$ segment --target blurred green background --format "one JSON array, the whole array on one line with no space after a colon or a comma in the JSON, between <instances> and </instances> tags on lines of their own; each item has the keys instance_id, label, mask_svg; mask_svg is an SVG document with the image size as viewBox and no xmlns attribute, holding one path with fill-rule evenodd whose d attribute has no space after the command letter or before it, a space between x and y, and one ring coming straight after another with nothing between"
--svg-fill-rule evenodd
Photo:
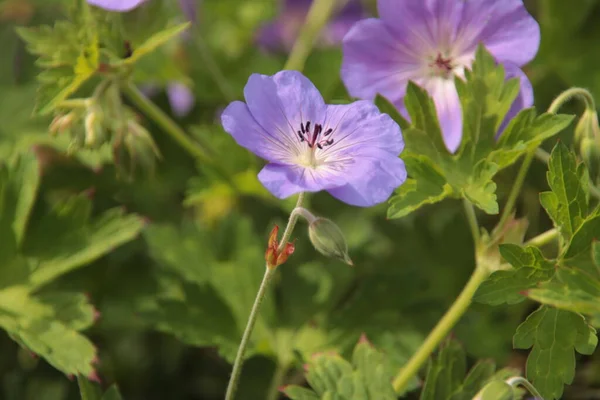
<instances>
[{"instance_id":1,"label":"blurred green background","mask_svg":"<svg viewBox=\"0 0 600 400\"><path fill-rule=\"evenodd\" d=\"M251 73L271 74L283 68L287 52L268 52L256 45L257 29L278 16L279 0L198 0L198 21L187 38L171 42L146 59L134 72L139 84L153 83L161 88L176 80L190 85L196 100L193 110L184 117L172 116L191 134L211 147L221 164L244 190L238 195L203 165L199 165L161 130L145 121L163 154L154 173L128 179L118 178L108 151L82 152L66 157L67 138L51 138L47 131L49 120L31 117L37 85L34 61L15 32L15 27L50 23L61 17L61 0L5 0L0 3L0 160L34 148L43 165L42 187L35 211L40 213L55 196L93 189L93 213L117 206L144 217L148 223L140 237L52 284L54 288L66 288L86 292L102 316L86 333L99 348L99 375L105 384L117 382L125 400L192 399L222 399L231 367L223 357L234 350L262 273L264 247L273 224L283 225L295 199L278 203L254 178L263 162L238 146L220 128L217 115L234 98L241 98L243 86ZM358 209L342 204L323 192L309 197L310 210L337 222L348 238L354 269L325 258L312 250L303 221L295 228L296 252L280 271L262 322L275 339L255 346L256 355L245 364L238 399L263 399L278 358L289 367L286 382L302 383L302 357L324 347L348 353L363 331L399 365L406 360L459 292L474 266L472 240L458 201L445 201L398 220L385 220L385 204L371 209ZM533 0L524 2L541 25L542 41L537 58L524 69L533 83L537 108L544 111L556 95L571 86L583 86L600 97L600 1ZM527 302L512 306L493 307L474 305L453 332L474 359L493 358L498 364L524 368L526 353L512 350L511 339L517 325L537 306ZM80 398L76 383L17 345L2 331L0 335L0 398L8 400L59 400ZM348 98L339 77L341 53L339 47L317 48L309 58L304 71L331 103ZM535 162L518 204L518 216L529 218L528 238L552 226L539 206L538 192L546 188L545 165ZM566 388L565 399L600 399L600 360L597 355L580 359L574 384ZM127 15L132 37L143 34L157 14L149 5ZM499 198L501 204L514 180L515 167L498 176ZM179 10L175 1L164 1L165 17L178 18ZM172 112L163 89L152 98L164 111ZM491 229L496 218L480 215L483 225ZM561 134L561 140L571 144L572 127ZM366 12L373 14L374 1L365 1ZM575 105L568 112L582 111Z\"/></svg>"}]
</instances>

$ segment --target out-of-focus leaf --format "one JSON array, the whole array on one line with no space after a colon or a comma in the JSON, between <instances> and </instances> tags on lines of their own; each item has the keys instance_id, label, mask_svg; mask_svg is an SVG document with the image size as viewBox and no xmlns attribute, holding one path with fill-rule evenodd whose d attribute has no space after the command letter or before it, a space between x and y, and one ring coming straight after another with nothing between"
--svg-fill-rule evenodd
<instances>
[{"instance_id":1,"label":"out-of-focus leaf","mask_svg":"<svg viewBox=\"0 0 600 400\"><path fill-rule=\"evenodd\" d=\"M535 286L540 282L549 280L554 274L554 263L545 259L538 248L532 246L528 246L524 248L514 244L502 244L500 247L500 253L504 259L510 263L514 268L510 270L501 270L493 272L490 276L478 289L474 297L474 301L492 305L505 304L513 304L523 301L525 297L523 292Z\"/></svg>"},{"instance_id":2,"label":"out-of-focus leaf","mask_svg":"<svg viewBox=\"0 0 600 400\"><path fill-rule=\"evenodd\" d=\"M306 378L311 387L312 391L292 385L284 388L283 392L292 399L297 400L320 399L329 399L350 400L358 398L388 400L397 399L391 384L392 372L387 369L384 360L384 356L365 340L361 340L356 346L354 350L351 363L336 354L317 354L309 361L306 374Z\"/></svg>"},{"instance_id":3,"label":"out-of-focus leaf","mask_svg":"<svg viewBox=\"0 0 600 400\"><path fill-rule=\"evenodd\" d=\"M131 56L124 60L126 64L134 64L140 60L144 56L154 51L154 50L168 41L178 36L190 26L190 22L186 22L165 29L153 34L143 43L135 48Z\"/></svg>"},{"instance_id":4,"label":"out-of-focus leaf","mask_svg":"<svg viewBox=\"0 0 600 400\"><path fill-rule=\"evenodd\" d=\"M591 354L595 348L597 343L596 331L579 315L571 312L543 306L530 315L519 327L513 338L514 347L520 349L532 349L527 361L527 377L538 390L545 399L557 399L562 397L564 385L572 383L575 372L575 351L584 354Z\"/></svg>"}]
</instances>

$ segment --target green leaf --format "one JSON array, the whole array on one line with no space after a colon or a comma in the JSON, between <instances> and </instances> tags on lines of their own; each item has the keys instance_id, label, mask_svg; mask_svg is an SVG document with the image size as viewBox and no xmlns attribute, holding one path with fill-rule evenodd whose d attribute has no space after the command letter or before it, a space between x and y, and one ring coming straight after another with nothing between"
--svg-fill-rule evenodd
<instances>
[{"instance_id":1,"label":"green leaf","mask_svg":"<svg viewBox=\"0 0 600 400\"><path fill-rule=\"evenodd\" d=\"M591 316L594 321L600 321L600 282L597 277L593 276L582 270L575 268L559 268L556 274L555 279L529 291L528 297L543 304L552 306L561 309Z\"/></svg>"},{"instance_id":2,"label":"green leaf","mask_svg":"<svg viewBox=\"0 0 600 400\"><path fill-rule=\"evenodd\" d=\"M595 341L591 338L596 335L596 331L579 315L574 313L542 306L528 317L518 328L513 339L514 347L518 349L532 349L527 361L527 377L545 399L557 399L562 397L564 385L572 383L575 372L575 350L587 353L595 347Z\"/></svg>"},{"instance_id":3,"label":"green leaf","mask_svg":"<svg viewBox=\"0 0 600 400\"><path fill-rule=\"evenodd\" d=\"M563 259L571 259L589 251L592 245L593 241L600 237L600 215L596 216L593 216L585 220L574 234L569 244L564 253Z\"/></svg>"},{"instance_id":4,"label":"green leaf","mask_svg":"<svg viewBox=\"0 0 600 400\"><path fill-rule=\"evenodd\" d=\"M87 377L80 375L78 375L77 379L79 387L80 392L81 400L102 400L102 394L99 386L87 379Z\"/></svg>"},{"instance_id":5,"label":"green leaf","mask_svg":"<svg viewBox=\"0 0 600 400\"><path fill-rule=\"evenodd\" d=\"M365 340L361 340L356 346L354 350L351 363L336 354L317 354L308 363L306 378L312 390L303 389L297 386L292 385L285 388L284 393L293 400L332 399L346 400L363 399L395 400L397 397L393 390L391 383L392 372L388 369L383 355L375 349Z\"/></svg>"},{"instance_id":6,"label":"green leaf","mask_svg":"<svg viewBox=\"0 0 600 400\"><path fill-rule=\"evenodd\" d=\"M388 218L399 218L408 214L426 204L434 204L446 198L451 192L451 187L447 184L442 172L427 158L422 156L408 155L402 158L405 162L407 170L411 177L403 185L399 187L395 194L389 201Z\"/></svg>"},{"instance_id":7,"label":"green leaf","mask_svg":"<svg viewBox=\"0 0 600 400\"><path fill-rule=\"evenodd\" d=\"M411 128L424 132L431 142L434 148L442 154L449 154L444 143L441 129L438 121L436 109L433 100L429 95L426 90L420 87L413 82L409 82L406 92L405 99L405 106L411 118ZM410 146L410 141L407 137L407 150L413 152L418 149Z\"/></svg>"},{"instance_id":8,"label":"green leaf","mask_svg":"<svg viewBox=\"0 0 600 400\"><path fill-rule=\"evenodd\" d=\"M40 298L32 297L27 288L20 286L13 286L0 291L0 327L7 331L13 340L42 357L57 369L67 374L91 376L94 372L94 363L96 359L96 349L90 341L78 332L90 326L94 319L94 310L82 294L69 294L62 293L58 296L46 295Z\"/></svg>"},{"instance_id":9,"label":"green leaf","mask_svg":"<svg viewBox=\"0 0 600 400\"><path fill-rule=\"evenodd\" d=\"M88 264L117 247L135 238L140 232L144 225L143 219L135 215L126 215L122 209L110 209L98 217L91 217L91 201L81 194L58 203L52 211L44 216L32 228L25 242L25 250L29 256L36 259L36 267L30 276L30 282L35 287L39 287L76 268Z\"/></svg>"},{"instance_id":10,"label":"green leaf","mask_svg":"<svg viewBox=\"0 0 600 400\"><path fill-rule=\"evenodd\" d=\"M79 388L80 390L81 400L122 400L120 393L116 385L112 385L103 395L99 385L92 382L85 377L79 374L78 379Z\"/></svg>"},{"instance_id":11,"label":"green leaf","mask_svg":"<svg viewBox=\"0 0 600 400\"><path fill-rule=\"evenodd\" d=\"M474 166L474 169L472 174L463 188L463 193L465 198L484 211L489 214L497 214L499 210L495 192L496 192L496 185L492 179L498 171L498 166L485 160L483 160Z\"/></svg>"},{"instance_id":12,"label":"green leaf","mask_svg":"<svg viewBox=\"0 0 600 400\"><path fill-rule=\"evenodd\" d=\"M528 246L524 248L514 244L501 244L499 248L501 256L512 265L513 269L509 270L501 270L493 272L490 276L478 289L474 296L474 301L492 305L519 303L525 299L524 291L536 286L540 282L549 280L554 275L554 263L545 259L539 249L532 246Z\"/></svg>"},{"instance_id":13,"label":"green leaf","mask_svg":"<svg viewBox=\"0 0 600 400\"><path fill-rule=\"evenodd\" d=\"M134 64L140 60L144 56L154 51L155 49L181 34L185 30L191 25L188 21L165 29L155 33L139 46L135 48L131 56L123 61L124 63L130 65Z\"/></svg>"},{"instance_id":14,"label":"green leaf","mask_svg":"<svg viewBox=\"0 0 600 400\"><path fill-rule=\"evenodd\" d=\"M480 361L474 365L467 375L466 364L466 355L462 346L453 340L447 340L442 345L437 355L432 358L429 363L425 383L420 398L422 400L471 400L475 395L489 380L494 378L495 368L495 364L491 361Z\"/></svg>"},{"instance_id":15,"label":"green leaf","mask_svg":"<svg viewBox=\"0 0 600 400\"><path fill-rule=\"evenodd\" d=\"M387 114L399 125L402 130L410 128L410 123L402 116L398 110L388 99L378 93L375 98L375 105L379 108L380 112Z\"/></svg>"},{"instance_id":16,"label":"green leaf","mask_svg":"<svg viewBox=\"0 0 600 400\"><path fill-rule=\"evenodd\" d=\"M577 165L574 153L570 152L564 144L558 143L553 150L549 162L549 170L547 174L548 182L552 191L540 194L540 201L552 219L557 228L566 241L570 240L587 216L588 200L588 191L587 187L589 180L584 164Z\"/></svg>"}]
</instances>

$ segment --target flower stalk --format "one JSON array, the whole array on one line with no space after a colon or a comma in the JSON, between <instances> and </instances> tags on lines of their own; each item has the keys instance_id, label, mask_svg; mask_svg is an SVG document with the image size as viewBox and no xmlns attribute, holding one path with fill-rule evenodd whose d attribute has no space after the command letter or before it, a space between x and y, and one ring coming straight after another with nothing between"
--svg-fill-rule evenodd
<instances>
[{"instance_id":1,"label":"flower stalk","mask_svg":"<svg viewBox=\"0 0 600 400\"><path fill-rule=\"evenodd\" d=\"M518 385L525 387L536 400L543 400L543 398L536 388L526 379L520 376L516 376L510 378L506 380L506 383L513 387L520 386Z\"/></svg>"},{"instance_id":2,"label":"flower stalk","mask_svg":"<svg viewBox=\"0 0 600 400\"><path fill-rule=\"evenodd\" d=\"M333 13L336 2L335 0L314 0L307 14L306 20L292 49L284 68L286 70L295 70L302 71L305 63L312 49L314 44L320 33Z\"/></svg>"},{"instance_id":3,"label":"flower stalk","mask_svg":"<svg viewBox=\"0 0 600 400\"><path fill-rule=\"evenodd\" d=\"M251 310L247 324L242 337L234 363L225 398L225 400L233 400L235 395L241 374L245 353L254 327L258 317L261 305L276 269L275 267L270 267L267 262L264 275ZM285 249L298 219L298 213L291 212L288 222L276 252L280 253ZM304 199L304 193L300 193L297 200L296 208L301 207Z\"/></svg>"},{"instance_id":4,"label":"flower stalk","mask_svg":"<svg viewBox=\"0 0 600 400\"><path fill-rule=\"evenodd\" d=\"M448 334L469 307L476 291L481 284L489 275L489 270L484 266L478 265L460 294L435 327L429 334L422 345L403 368L399 372L393 380L393 387L396 393L402 393L413 376L415 376L439 344Z\"/></svg>"}]
</instances>

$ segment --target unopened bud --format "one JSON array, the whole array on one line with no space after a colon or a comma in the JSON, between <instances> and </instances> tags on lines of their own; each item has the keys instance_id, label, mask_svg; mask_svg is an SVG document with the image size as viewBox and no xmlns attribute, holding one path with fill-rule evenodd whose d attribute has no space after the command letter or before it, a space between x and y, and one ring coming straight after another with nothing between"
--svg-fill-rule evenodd
<instances>
[{"instance_id":1,"label":"unopened bud","mask_svg":"<svg viewBox=\"0 0 600 400\"><path fill-rule=\"evenodd\" d=\"M104 135L103 128L100 119L99 114L95 111L90 111L86 116L84 121L85 133L85 143L86 147L91 148L95 148L104 143L102 139Z\"/></svg>"},{"instance_id":2,"label":"unopened bud","mask_svg":"<svg viewBox=\"0 0 600 400\"><path fill-rule=\"evenodd\" d=\"M70 112L67 114L62 114L55 117L49 126L49 130L52 135L55 135L59 133L62 133L70 128L74 121L76 116L74 112Z\"/></svg>"},{"instance_id":3,"label":"unopened bud","mask_svg":"<svg viewBox=\"0 0 600 400\"><path fill-rule=\"evenodd\" d=\"M501 380L493 380L484 386L481 390L472 400L514 400L515 396L514 391L512 386L506 382Z\"/></svg>"},{"instance_id":4,"label":"unopened bud","mask_svg":"<svg viewBox=\"0 0 600 400\"><path fill-rule=\"evenodd\" d=\"M311 242L317 251L326 256L341 260L350 265L354 265L353 264L348 254L348 247L342 232L335 223L328 219L318 217L309 224L309 237Z\"/></svg>"},{"instance_id":5,"label":"unopened bud","mask_svg":"<svg viewBox=\"0 0 600 400\"><path fill-rule=\"evenodd\" d=\"M575 137L577 141L580 141L587 137L588 138L595 138L599 136L600 129L596 110L586 108L579 120L576 126L575 131Z\"/></svg>"}]
</instances>

